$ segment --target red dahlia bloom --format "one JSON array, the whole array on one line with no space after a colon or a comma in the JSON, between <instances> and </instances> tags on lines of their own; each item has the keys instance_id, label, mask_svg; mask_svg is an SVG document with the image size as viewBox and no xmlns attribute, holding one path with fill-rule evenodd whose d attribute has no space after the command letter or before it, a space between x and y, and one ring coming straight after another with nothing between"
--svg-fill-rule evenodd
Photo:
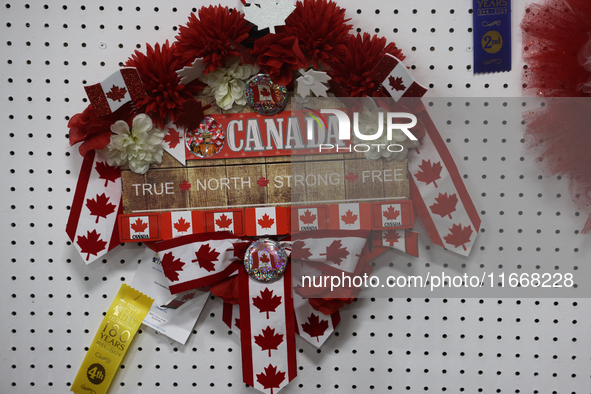
<instances>
[{"instance_id":1,"label":"red dahlia bloom","mask_svg":"<svg viewBox=\"0 0 591 394\"><path fill-rule=\"evenodd\" d=\"M287 18L284 33L298 38L300 48L306 57L306 67L311 61L315 69L319 69L320 62L330 67L336 61L343 58L352 25L345 23L351 19L345 19L345 10L337 6L333 1L321 0L305 0L297 2L294 12Z\"/></svg>"},{"instance_id":2,"label":"red dahlia bloom","mask_svg":"<svg viewBox=\"0 0 591 394\"><path fill-rule=\"evenodd\" d=\"M231 47L229 40L233 40L239 43L246 39L251 28L247 23L243 14L235 10L231 11L227 7L217 6L202 7L198 12L199 19L191 12L187 26L180 26L180 33L176 38L176 44L184 65L190 64L197 58L202 58L207 67L204 72L206 74L226 65L226 58L238 56L238 52Z\"/></svg>"},{"instance_id":3,"label":"red dahlia bloom","mask_svg":"<svg viewBox=\"0 0 591 394\"><path fill-rule=\"evenodd\" d=\"M136 110L141 113L145 113L150 116L157 127L162 128L167 124L167 116L174 121L186 100L193 100L193 95L203 87L196 80L187 85L179 84L180 79L175 71L183 68L182 58L178 54L174 42L171 46L167 41L161 47L158 43L152 48L148 43L146 54L136 51L126 63L125 67L136 67L148 96L134 103Z\"/></svg>"},{"instance_id":4,"label":"red dahlia bloom","mask_svg":"<svg viewBox=\"0 0 591 394\"><path fill-rule=\"evenodd\" d=\"M287 85L293 80L293 72L305 66L305 57L298 44L298 39L285 33L278 34L268 34L256 41L252 54L257 57L257 62L260 67L268 72L273 82L282 85Z\"/></svg>"},{"instance_id":5,"label":"red dahlia bloom","mask_svg":"<svg viewBox=\"0 0 591 394\"><path fill-rule=\"evenodd\" d=\"M377 35L371 36L367 32L362 35L350 36L343 60L333 63L333 70L328 73L331 78L351 97L365 97L374 90L377 86L376 82L370 77L370 73L377 62L384 54L388 53L396 57L401 60L405 58L401 50L397 48L395 43L390 43L386 45L387 42L385 38L378 38Z\"/></svg>"}]
</instances>

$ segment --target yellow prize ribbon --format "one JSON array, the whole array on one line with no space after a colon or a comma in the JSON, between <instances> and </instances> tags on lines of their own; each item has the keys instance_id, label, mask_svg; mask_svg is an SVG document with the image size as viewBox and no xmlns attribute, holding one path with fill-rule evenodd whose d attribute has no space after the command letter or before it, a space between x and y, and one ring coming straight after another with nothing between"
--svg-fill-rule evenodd
<instances>
[{"instance_id":1,"label":"yellow prize ribbon","mask_svg":"<svg viewBox=\"0 0 591 394\"><path fill-rule=\"evenodd\" d=\"M77 394L102 394L106 393L117 370L133 338L144 318L150 309L153 299L123 283L110 307L88 351L73 383L70 390Z\"/></svg>"}]
</instances>

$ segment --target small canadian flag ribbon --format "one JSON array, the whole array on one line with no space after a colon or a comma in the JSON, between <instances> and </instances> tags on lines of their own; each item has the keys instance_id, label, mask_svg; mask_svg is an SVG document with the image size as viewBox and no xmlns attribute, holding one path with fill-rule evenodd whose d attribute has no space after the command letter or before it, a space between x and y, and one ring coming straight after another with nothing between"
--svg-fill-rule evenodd
<instances>
[{"instance_id":1,"label":"small canadian flag ribbon","mask_svg":"<svg viewBox=\"0 0 591 394\"><path fill-rule=\"evenodd\" d=\"M265 393L276 393L296 377L297 373L297 367L295 341L294 305L292 295L291 269L288 263L285 273L279 280L272 282L259 282L250 278L245 270L240 270L238 275L240 296L239 302L240 314L240 330L242 355L243 379L245 383Z\"/></svg>"},{"instance_id":2,"label":"small canadian flag ribbon","mask_svg":"<svg viewBox=\"0 0 591 394\"><path fill-rule=\"evenodd\" d=\"M87 95L97 116L106 116L115 111L128 102L135 101L146 97L146 93L139 75L135 68L122 68L109 76L103 81L99 83L85 87Z\"/></svg>"},{"instance_id":3,"label":"small canadian flag ribbon","mask_svg":"<svg viewBox=\"0 0 591 394\"><path fill-rule=\"evenodd\" d=\"M161 212L161 219L162 239L166 240L179 237L186 235L205 232L205 228L203 226L203 211L183 211Z\"/></svg>"},{"instance_id":4,"label":"small canadian flag ribbon","mask_svg":"<svg viewBox=\"0 0 591 394\"><path fill-rule=\"evenodd\" d=\"M342 204L333 204L329 206L329 217L330 227L334 229L357 230L370 230L372 225L370 203L344 203Z\"/></svg>"},{"instance_id":5,"label":"small canadian flag ribbon","mask_svg":"<svg viewBox=\"0 0 591 394\"><path fill-rule=\"evenodd\" d=\"M122 213L121 194L122 196L120 168L110 166L92 149L85 157L83 161L77 185L66 228L67 234L84 260L88 264L96 260L119 244L119 233L117 223L117 215Z\"/></svg>"},{"instance_id":6,"label":"small canadian flag ribbon","mask_svg":"<svg viewBox=\"0 0 591 394\"><path fill-rule=\"evenodd\" d=\"M140 242L157 241L161 240L160 227L160 213L151 213L149 214L143 214L119 215L118 219L119 221L120 238L121 242Z\"/></svg>"},{"instance_id":7,"label":"small canadian flag ribbon","mask_svg":"<svg viewBox=\"0 0 591 394\"><path fill-rule=\"evenodd\" d=\"M302 207L291 207L290 211L291 213L291 232L294 233L304 231L322 230L327 228L328 221L327 206L304 206Z\"/></svg>"},{"instance_id":8,"label":"small canadian flag ribbon","mask_svg":"<svg viewBox=\"0 0 591 394\"><path fill-rule=\"evenodd\" d=\"M244 210L240 209L227 209L229 210L209 211L205 211L205 220L207 231L212 232L227 231L237 235L244 235L245 232L244 227Z\"/></svg>"},{"instance_id":9,"label":"small canadian flag ribbon","mask_svg":"<svg viewBox=\"0 0 591 394\"><path fill-rule=\"evenodd\" d=\"M464 256L468 256L480 229L481 220L463 182L462 178L450 153L430 117L426 115L421 118L427 132L420 147L409 154L409 166L411 196L417 211L429 235L432 242Z\"/></svg>"},{"instance_id":10,"label":"small canadian flag ribbon","mask_svg":"<svg viewBox=\"0 0 591 394\"><path fill-rule=\"evenodd\" d=\"M419 257L418 252L418 232L408 230L396 229L388 229L390 230L373 231L373 246L384 246L402 251L415 257Z\"/></svg>"},{"instance_id":11,"label":"small canadian flag ribbon","mask_svg":"<svg viewBox=\"0 0 591 394\"><path fill-rule=\"evenodd\" d=\"M270 208L249 208L245 209L245 221L246 235L250 236L271 235L280 235L287 234L287 211L285 207L272 207Z\"/></svg>"},{"instance_id":12,"label":"small canadian flag ribbon","mask_svg":"<svg viewBox=\"0 0 591 394\"><path fill-rule=\"evenodd\" d=\"M403 97L422 97L427 91L427 89L415 81L409 73L406 66L399 59L394 56L386 53L378 62L370 74L373 79L381 83L385 91L396 101Z\"/></svg>"}]
</instances>

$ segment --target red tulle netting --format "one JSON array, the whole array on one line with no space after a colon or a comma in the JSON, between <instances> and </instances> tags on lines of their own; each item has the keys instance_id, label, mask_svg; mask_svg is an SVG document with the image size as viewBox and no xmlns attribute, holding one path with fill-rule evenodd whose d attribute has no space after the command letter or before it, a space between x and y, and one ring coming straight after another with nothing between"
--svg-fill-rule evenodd
<instances>
[{"instance_id":1,"label":"red tulle netting","mask_svg":"<svg viewBox=\"0 0 591 394\"><path fill-rule=\"evenodd\" d=\"M533 148L537 154L537 160L546 175L568 176L571 196L578 210L590 216L583 230L584 234L591 231L591 104L591 6L590 0L549 0L541 4L533 4L528 7L521 25L523 30L524 58L528 65L523 74L523 87L525 91L546 97L557 97L548 99L544 108L528 113L524 117L527 125L525 138L528 147Z\"/></svg>"}]
</instances>

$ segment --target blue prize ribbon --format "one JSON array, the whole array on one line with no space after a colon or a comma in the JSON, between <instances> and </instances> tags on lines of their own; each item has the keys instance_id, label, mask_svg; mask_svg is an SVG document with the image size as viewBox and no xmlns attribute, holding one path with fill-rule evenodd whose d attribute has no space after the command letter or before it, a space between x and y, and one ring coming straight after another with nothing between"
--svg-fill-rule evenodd
<instances>
[{"instance_id":1,"label":"blue prize ribbon","mask_svg":"<svg viewBox=\"0 0 591 394\"><path fill-rule=\"evenodd\" d=\"M511 71L511 0L473 0L473 40L474 66L474 74L483 73Z\"/></svg>"}]
</instances>

